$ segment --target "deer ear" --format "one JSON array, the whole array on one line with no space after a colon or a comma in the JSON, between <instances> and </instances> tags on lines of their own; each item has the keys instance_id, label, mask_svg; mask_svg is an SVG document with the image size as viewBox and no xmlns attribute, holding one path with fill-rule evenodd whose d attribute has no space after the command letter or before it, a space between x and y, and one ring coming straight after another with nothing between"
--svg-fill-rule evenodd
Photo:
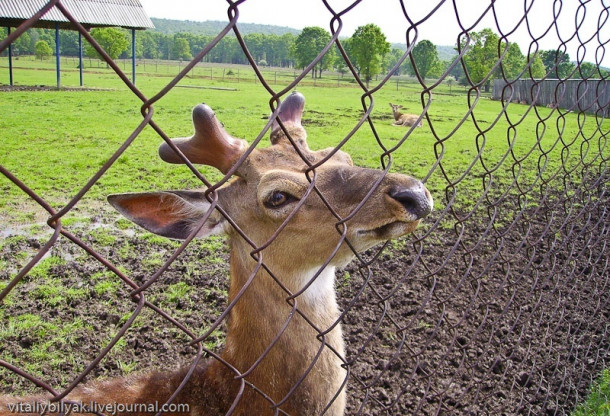
<instances>
[{"instance_id":1,"label":"deer ear","mask_svg":"<svg viewBox=\"0 0 610 416\"><path fill-rule=\"evenodd\" d=\"M186 239L196 227L200 220L207 215L211 205L205 197L203 192L181 191L166 192L132 193L111 195L107 198L110 204L128 219L151 232L165 237L177 239ZM224 233L226 222L225 218L218 211L214 210L196 236L203 237L210 235Z\"/></svg>"}]
</instances>

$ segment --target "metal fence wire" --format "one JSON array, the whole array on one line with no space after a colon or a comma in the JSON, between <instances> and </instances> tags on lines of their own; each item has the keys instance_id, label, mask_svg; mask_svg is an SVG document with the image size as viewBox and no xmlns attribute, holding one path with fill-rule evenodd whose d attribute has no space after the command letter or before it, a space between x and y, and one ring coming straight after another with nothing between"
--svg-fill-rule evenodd
<instances>
[{"instance_id":1,"label":"metal fence wire","mask_svg":"<svg viewBox=\"0 0 610 416\"><path fill-rule=\"evenodd\" d=\"M142 103L142 122L83 188L63 190L75 196L60 210L2 165L0 171L15 186L48 213L52 236L36 246L36 253L9 279L0 294L3 331L8 329L11 316L21 312L11 309L7 296L27 296L37 285L27 274L53 250L64 245L87 252L87 260L103 268L109 281L121 281L121 290L97 303L93 295L88 313L99 320L93 327L117 327L107 339L75 339L73 343L90 344L90 362L73 365L68 345L58 374L33 373L18 357L2 357L0 375L23 391L48 393L50 402L71 402L69 394L100 375L111 377L121 373L115 354L128 351L141 368L173 369L179 359L186 368L169 400L181 401L180 390L195 378L205 359L221 361L238 385L228 402L236 406L253 394L265 398L272 414L299 413L284 407L309 373L299 374L286 399L274 401L272 392L262 390L248 373L221 359L223 333L231 309L246 301L240 293L229 306L222 290L210 296L205 278L198 282L201 302L212 302L217 312L205 322L194 322L184 314L177 317L177 309L199 307L198 302L159 306L151 293L163 282L165 270L178 267L186 275L209 275L215 253L192 248L195 241L163 248L166 255L152 275L140 276L139 261L113 265L105 251L94 246L85 234L62 224L62 220L101 179L148 125L166 141L169 137L155 121L154 105L167 94L226 36L235 35L263 87L268 91L271 111L276 109L335 44L361 92L362 115L354 120L354 131L364 131L378 142L384 176L392 166L392 155L408 147L416 128L403 129L396 145L387 149L375 126L380 122L370 115L374 107L388 107L374 100L381 89L390 85L394 70L406 60L419 67L412 54L418 35L440 9L451 10L460 29L458 55L437 81L415 76L420 88L421 113L434 156L424 183L438 176L440 185L433 189L436 209L406 242L364 253L340 271L336 285L346 350L331 352L340 357L346 378L338 389L346 392L346 414L432 414L567 415L584 399L591 385L610 360L610 309L609 230L607 76L601 67L605 51L609 5L581 0L573 17L575 30L568 40L555 26L539 31L530 5L541 1L524 2L524 14L514 27L506 28L491 1L470 27L460 18L464 5L440 0L425 17L411 17L407 3L400 0L408 48L395 67L367 86L342 46L342 23L359 2L337 11L325 0L332 40L295 79L279 91L261 72L244 41L238 20L243 1L228 2L228 24L153 98L144 95L58 0L52 0L0 43L1 53L52 7L58 7ZM457 65L468 69L465 60L478 20L491 15L501 42L510 41L513 31L526 28L530 36L529 56L534 56L545 36L559 35L557 50L564 50L568 42L578 42L578 60L570 77L580 71L586 51L595 49L596 69L586 80L533 79L527 66L516 80L506 78L504 46L496 44L497 56L490 73L476 83L466 70L463 105L451 131L438 130L434 104L438 89ZM485 85L499 70L500 75L497 114L479 114ZM537 100L538 92L552 84L554 94L563 101L568 83L588 92L569 95L575 101L548 109ZM598 28L587 38L581 25L593 3L599 6ZM214 182L186 163L213 201L216 188L227 181ZM17 337L3 337L3 350L13 343L27 349L40 332ZM320 351L330 348L324 340L337 321L325 329L311 326L307 332L318 340ZM476 127L467 150L453 146L466 124ZM498 159L489 156L490 137L500 132L506 139ZM284 326L296 319L309 322L287 291L286 302L292 308ZM253 243L250 236L237 229L251 246L251 255L264 267L264 248ZM125 308L123 317L103 313L103 302L113 302ZM468 155L459 173L446 165L457 153ZM47 306L56 315L73 314L74 304ZM158 241L142 248L142 258L156 252ZM559 20L564 1L549 2ZM535 130L524 129L525 117L535 118ZM265 351L265 355L282 339L280 332ZM162 335L149 336L156 325L165 328ZM281 285L282 277L270 271L275 286ZM253 145L264 147L262 130ZM341 235L343 219L333 211ZM350 141L354 132L347 132L340 146ZM312 367L322 353L311 356ZM334 410L326 402L321 410ZM78 259L71 266L80 271ZM586 105L578 100L586 95Z\"/></svg>"}]
</instances>

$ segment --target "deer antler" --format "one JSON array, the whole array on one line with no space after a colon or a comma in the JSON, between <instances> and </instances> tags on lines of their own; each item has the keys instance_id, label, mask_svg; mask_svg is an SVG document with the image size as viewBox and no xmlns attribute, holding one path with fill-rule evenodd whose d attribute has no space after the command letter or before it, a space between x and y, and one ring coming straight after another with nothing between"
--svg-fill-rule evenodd
<instances>
[{"instance_id":1,"label":"deer antler","mask_svg":"<svg viewBox=\"0 0 610 416\"><path fill-rule=\"evenodd\" d=\"M245 151L247 147L246 141L235 138L228 134L222 125L217 119L213 110L205 104L199 104L193 110L192 114L195 131L193 136L189 138L180 138L172 139L173 144L193 163L209 165L214 167L226 174ZM165 141L159 148L159 155L166 163L185 163L178 155Z\"/></svg>"},{"instance_id":2,"label":"deer antler","mask_svg":"<svg viewBox=\"0 0 610 416\"><path fill-rule=\"evenodd\" d=\"M277 117L272 124L272 131L270 137L272 144L276 144L285 136L277 120L279 118L286 129L290 133L292 138L307 148L306 137L306 133L301 123L301 120L305 103L305 97L300 93L295 91L290 95L281 103L279 112Z\"/></svg>"}]
</instances>

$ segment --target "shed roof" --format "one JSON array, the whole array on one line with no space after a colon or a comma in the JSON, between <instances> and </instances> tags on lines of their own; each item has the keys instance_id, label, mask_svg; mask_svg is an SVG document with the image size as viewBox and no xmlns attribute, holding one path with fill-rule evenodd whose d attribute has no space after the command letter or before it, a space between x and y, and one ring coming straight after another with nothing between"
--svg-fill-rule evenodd
<instances>
[{"instance_id":1,"label":"shed roof","mask_svg":"<svg viewBox=\"0 0 610 416\"><path fill-rule=\"evenodd\" d=\"M86 27L121 27L133 29L143 29L155 27L146 13L139 0L61 0L61 4L68 10L76 20ZM0 26L18 26L21 22L30 18L47 4L49 0L0 0ZM33 26L38 27L54 27L57 22L61 28L73 28L69 21L57 7L53 7Z\"/></svg>"}]
</instances>

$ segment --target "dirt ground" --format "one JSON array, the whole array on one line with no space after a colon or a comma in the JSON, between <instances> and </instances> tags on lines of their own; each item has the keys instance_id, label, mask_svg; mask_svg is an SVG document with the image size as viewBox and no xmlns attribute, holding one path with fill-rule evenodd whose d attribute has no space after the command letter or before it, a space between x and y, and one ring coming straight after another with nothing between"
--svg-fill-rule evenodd
<instances>
[{"instance_id":1,"label":"dirt ground","mask_svg":"<svg viewBox=\"0 0 610 416\"><path fill-rule=\"evenodd\" d=\"M585 206L577 212L539 210L523 213L502 227L485 215L455 221L455 227L425 227L417 234L421 242L412 237L401 244L390 244L379 256L374 250L365 254L363 263L354 262L337 274L337 288L343 319L351 376L348 386L348 415L564 415L583 399L592 380L610 363L610 279L608 271L608 221L607 202ZM27 355L38 347L54 358L31 371L52 386L66 385L107 345L137 306L129 300L128 287L72 242L62 236L50 254L64 260L49 266L46 276L66 288L80 289L56 305L40 289L41 277L28 277L16 287L0 310L4 314L1 358L28 369ZM228 254L219 241L192 243L147 293L147 298L196 333L202 333L226 307ZM189 338L156 313L146 309L121 341L87 378L108 377L149 368L190 362L196 350L188 345ZM101 213L92 224L77 224L67 227L138 284L146 280L175 249L177 244L151 237L134 229L117 226L117 216ZM46 239L8 236L0 256L6 267L0 271L0 280L7 281L29 257L38 251ZM45 322L78 323L69 341L51 340L49 332L34 330L7 335L8 317L38 315ZM36 391L31 382L1 369L2 392ZM223 341L222 330L204 342L206 346L220 351ZM179 296L169 296L181 281L191 289ZM101 291L99 284L106 281L116 282L115 290ZM441 213L435 213L428 223L433 224Z\"/></svg>"}]
</instances>

